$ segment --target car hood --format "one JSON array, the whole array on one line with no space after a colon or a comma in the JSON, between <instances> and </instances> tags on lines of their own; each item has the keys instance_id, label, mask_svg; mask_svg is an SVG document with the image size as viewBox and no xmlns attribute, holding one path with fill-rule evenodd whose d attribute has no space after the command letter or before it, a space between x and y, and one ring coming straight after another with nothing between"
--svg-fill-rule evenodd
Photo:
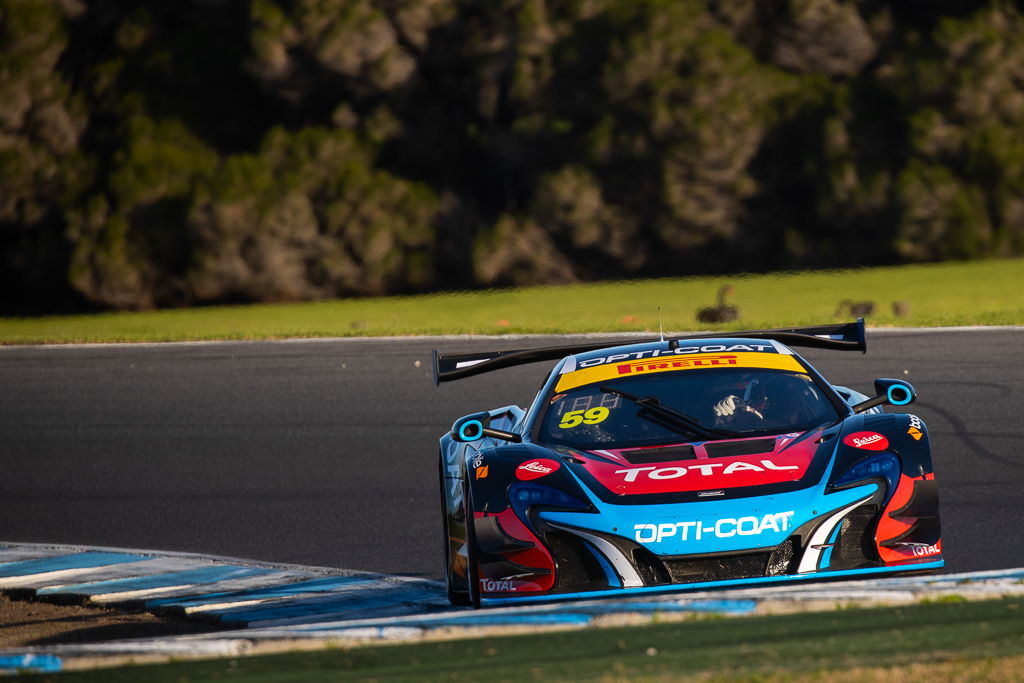
<instances>
[{"instance_id":1,"label":"car hood","mask_svg":"<svg viewBox=\"0 0 1024 683\"><path fill-rule=\"evenodd\" d=\"M788 484L801 481L807 474L819 450L822 430L755 438L708 442L687 442L642 448L593 450L575 452L575 471L584 470L592 481L616 496L625 496L695 492Z\"/></svg>"}]
</instances>

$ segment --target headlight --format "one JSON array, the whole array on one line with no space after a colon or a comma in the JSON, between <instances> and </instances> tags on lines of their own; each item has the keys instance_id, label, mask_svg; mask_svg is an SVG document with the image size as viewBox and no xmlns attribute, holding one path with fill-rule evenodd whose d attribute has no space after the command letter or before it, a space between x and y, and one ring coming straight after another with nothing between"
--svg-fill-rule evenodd
<instances>
[{"instance_id":1,"label":"headlight","mask_svg":"<svg viewBox=\"0 0 1024 683\"><path fill-rule=\"evenodd\" d=\"M528 506L536 504L552 505L574 509L586 509L589 505L557 489L543 485L520 483L509 487L509 498L511 503L516 506Z\"/></svg>"},{"instance_id":2,"label":"headlight","mask_svg":"<svg viewBox=\"0 0 1024 683\"><path fill-rule=\"evenodd\" d=\"M886 479L888 486L884 500L889 500L897 485L900 477L901 470L900 461L893 453L882 453L867 458L859 462L842 474L833 484L833 488L841 488L867 479L878 478Z\"/></svg>"},{"instance_id":3,"label":"headlight","mask_svg":"<svg viewBox=\"0 0 1024 683\"><path fill-rule=\"evenodd\" d=\"M528 508L534 505L541 505L566 508L573 510L588 510L590 505L557 489L539 484L527 483L517 483L509 487L508 494L510 505L518 517L523 520L528 519L526 512Z\"/></svg>"}]
</instances>

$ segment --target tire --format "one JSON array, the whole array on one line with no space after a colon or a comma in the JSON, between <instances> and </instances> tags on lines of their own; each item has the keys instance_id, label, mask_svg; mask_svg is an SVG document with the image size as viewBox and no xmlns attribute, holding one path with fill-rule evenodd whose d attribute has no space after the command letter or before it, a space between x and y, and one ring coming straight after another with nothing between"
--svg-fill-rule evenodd
<instances>
[{"instance_id":1,"label":"tire","mask_svg":"<svg viewBox=\"0 0 1024 683\"><path fill-rule=\"evenodd\" d=\"M480 607L478 554L476 541L471 488L468 477L463 480L466 535L467 539L467 578L469 598L469 604L476 609Z\"/></svg>"},{"instance_id":2,"label":"tire","mask_svg":"<svg viewBox=\"0 0 1024 683\"><path fill-rule=\"evenodd\" d=\"M472 605L469 593L457 585L460 579L454 574L452 565L449 515L447 504L443 461L439 461L439 478L442 524L442 544L444 551L444 569L447 597L452 606L468 606Z\"/></svg>"}]
</instances>

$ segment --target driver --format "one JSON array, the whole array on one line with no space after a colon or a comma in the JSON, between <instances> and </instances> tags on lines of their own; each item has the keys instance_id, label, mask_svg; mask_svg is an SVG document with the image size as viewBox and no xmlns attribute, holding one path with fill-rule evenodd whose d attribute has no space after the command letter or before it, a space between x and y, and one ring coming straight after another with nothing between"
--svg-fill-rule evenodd
<instances>
[{"instance_id":1,"label":"driver","mask_svg":"<svg viewBox=\"0 0 1024 683\"><path fill-rule=\"evenodd\" d=\"M764 415L746 402L743 398L735 394L728 394L714 405L712 409L715 417L714 422L716 427L723 427L737 429L745 429L756 428L764 419Z\"/></svg>"},{"instance_id":2,"label":"driver","mask_svg":"<svg viewBox=\"0 0 1024 683\"><path fill-rule=\"evenodd\" d=\"M753 379L741 396L735 393L728 394L713 406L716 426L737 429L755 429L767 425L763 423L770 421L772 427L785 427L802 421L807 410L805 403L808 390L807 381L801 378L783 374L765 380Z\"/></svg>"}]
</instances>

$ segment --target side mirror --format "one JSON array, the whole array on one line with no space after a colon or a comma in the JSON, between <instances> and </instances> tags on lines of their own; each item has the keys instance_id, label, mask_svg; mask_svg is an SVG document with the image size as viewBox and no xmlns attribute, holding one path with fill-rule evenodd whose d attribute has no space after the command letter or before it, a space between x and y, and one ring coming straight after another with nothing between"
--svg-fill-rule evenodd
<instances>
[{"instance_id":1,"label":"side mirror","mask_svg":"<svg viewBox=\"0 0 1024 683\"><path fill-rule=\"evenodd\" d=\"M451 436L454 440L465 443L477 441L485 437L489 437L514 443L521 443L521 436L515 433L494 429L489 427L491 415L487 411L466 416L459 419L454 423L451 432Z\"/></svg>"},{"instance_id":2,"label":"side mirror","mask_svg":"<svg viewBox=\"0 0 1024 683\"><path fill-rule=\"evenodd\" d=\"M860 413L879 405L886 403L895 406L902 406L910 404L916 400L916 391L910 383L899 379L878 378L874 380L875 396L851 407L855 413Z\"/></svg>"}]
</instances>

